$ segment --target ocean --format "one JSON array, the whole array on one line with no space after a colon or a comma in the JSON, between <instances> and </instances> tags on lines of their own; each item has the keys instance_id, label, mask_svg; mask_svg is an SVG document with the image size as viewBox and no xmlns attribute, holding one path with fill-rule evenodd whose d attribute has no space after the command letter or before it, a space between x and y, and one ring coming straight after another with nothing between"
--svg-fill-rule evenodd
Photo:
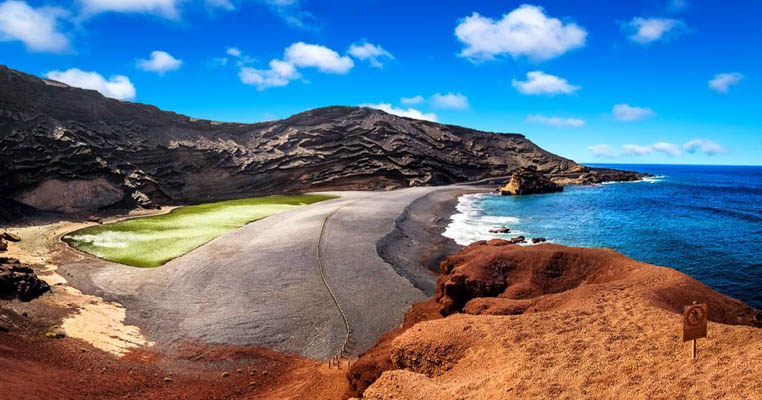
<instances>
[{"instance_id":1,"label":"ocean","mask_svg":"<svg viewBox=\"0 0 762 400\"><path fill-rule=\"evenodd\" d=\"M671 267L688 274L722 293L762 310L762 167L730 166L590 164L596 166L644 172L655 175L641 182L604 184L592 186L567 186L563 193L523 196L500 196L496 194L469 194L461 197L451 221L444 234L464 246L476 240L521 236L546 238L550 242L573 246L612 248L632 258L652 264ZM509 234L489 234L489 228L502 225L510 227Z\"/></svg>"}]
</instances>

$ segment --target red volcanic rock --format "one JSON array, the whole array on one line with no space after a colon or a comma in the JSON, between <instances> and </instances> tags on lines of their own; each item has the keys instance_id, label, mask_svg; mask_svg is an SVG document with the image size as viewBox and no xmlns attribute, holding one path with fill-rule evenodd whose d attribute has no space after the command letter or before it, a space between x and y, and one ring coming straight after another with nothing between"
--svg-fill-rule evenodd
<instances>
[{"instance_id":1,"label":"red volcanic rock","mask_svg":"<svg viewBox=\"0 0 762 400\"><path fill-rule=\"evenodd\" d=\"M710 303L710 321L732 324L760 325L760 313L739 301L720 294L688 276L672 269L650 265L626 257L610 249L580 248L562 246L548 243L530 247L514 246L508 241L496 239L487 242L475 242L441 263L441 273L437 282L435 299L441 306L440 312L445 316L458 312L474 314L518 314L527 311L542 311L555 309L561 301L578 303L584 301L585 293L615 284L638 291L645 301L662 308L681 313L683 306L694 301Z\"/></svg>"},{"instance_id":2,"label":"red volcanic rock","mask_svg":"<svg viewBox=\"0 0 762 400\"><path fill-rule=\"evenodd\" d=\"M501 240L474 243L442 262L436 297L445 318L417 323L393 339L388 349L394 369L384 372L363 394L363 399L447 399L558 398L581 399L659 398L758 398L762 388L762 334L760 313L740 301L724 296L681 272L636 261L612 250L568 247L552 244L523 247ZM683 307L693 301L709 303L708 337L699 340L697 360L690 360L687 346L680 338Z\"/></svg>"},{"instance_id":3,"label":"red volcanic rock","mask_svg":"<svg viewBox=\"0 0 762 400\"><path fill-rule=\"evenodd\" d=\"M396 329L388 332L379 338L374 347L360 355L359 359L355 362L347 373L350 388L345 397L351 397L360 396L383 372L395 369L391 356L391 344L393 340L417 323L441 318L438 312L438 305L430 298L426 301L414 304L406 314L402 325Z\"/></svg>"}]
</instances>

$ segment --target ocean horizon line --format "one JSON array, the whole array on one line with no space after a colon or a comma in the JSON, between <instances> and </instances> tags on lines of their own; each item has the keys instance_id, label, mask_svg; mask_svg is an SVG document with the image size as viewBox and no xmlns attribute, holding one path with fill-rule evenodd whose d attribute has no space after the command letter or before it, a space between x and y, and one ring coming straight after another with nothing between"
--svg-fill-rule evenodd
<instances>
[{"instance_id":1,"label":"ocean horizon line","mask_svg":"<svg viewBox=\"0 0 762 400\"><path fill-rule=\"evenodd\" d=\"M586 165L609 165L616 166L629 165L658 166L691 166L720 167L762 167L762 164L755 165L753 164L702 164L698 163L694 164L688 163L628 163L590 162L580 161L579 164Z\"/></svg>"}]
</instances>

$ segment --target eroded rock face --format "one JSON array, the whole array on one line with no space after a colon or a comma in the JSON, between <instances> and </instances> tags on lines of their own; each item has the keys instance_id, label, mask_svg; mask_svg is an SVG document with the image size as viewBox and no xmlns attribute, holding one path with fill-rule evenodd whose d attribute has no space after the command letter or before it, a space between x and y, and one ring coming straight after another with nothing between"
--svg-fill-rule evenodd
<instances>
[{"instance_id":1,"label":"eroded rock face","mask_svg":"<svg viewBox=\"0 0 762 400\"><path fill-rule=\"evenodd\" d=\"M73 213L81 211L99 209L111 206L123 200L125 193L121 189L102 178L97 178L90 180L71 180L65 181L57 179L50 179L43 182L31 190L20 193L14 197L16 201L41 210Z\"/></svg>"},{"instance_id":2,"label":"eroded rock face","mask_svg":"<svg viewBox=\"0 0 762 400\"><path fill-rule=\"evenodd\" d=\"M519 168L512 173L509 182L498 189L502 195L522 195L552 193L563 191L563 187L553 182L541 172L532 167L526 168Z\"/></svg>"},{"instance_id":3,"label":"eroded rock face","mask_svg":"<svg viewBox=\"0 0 762 400\"><path fill-rule=\"evenodd\" d=\"M163 111L155 107L106 98L94 91L47 83L39 78L0 66L0 171L0 193L7 198L19 198L46 208L63 210L102 206L117 199L118 191L105 189L104 181L124 192L122 204L127 206L211 201L236 197L319 189L386 189L422 185L441 185L506 175L517 167L532 166L542 173L563 174L583 167L574 162L541 149L522 135L492 133L394 116L375 109L352 107L327 107L304 112L283 120L249 124L212 122ZM92 182L99 179L99 196L91 205L81 198L57 201L41 194L47 182ZM67 185L66 193L74 191Z\"/></svg>"},{"instance_id":4,"label":"eroded rock face","mask_svg":"<svg viewBox=\"0 0 762 400\"><path fill-rule=\"evenodd\" d=\"M17 259L8 257L0 257L0 298L5 299L17 298L23 301L29 301L41 295L50 290L49 284L39 279L30 267L20 264Z\"/></svg>"}]
</instances>

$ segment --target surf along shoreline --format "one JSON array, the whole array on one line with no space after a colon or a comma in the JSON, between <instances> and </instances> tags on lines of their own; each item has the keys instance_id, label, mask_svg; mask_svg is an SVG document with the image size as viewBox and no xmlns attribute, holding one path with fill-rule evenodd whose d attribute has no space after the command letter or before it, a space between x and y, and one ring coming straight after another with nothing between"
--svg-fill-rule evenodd
<instances>
[{"instance_id":1,"label":"surf along shoreline","mask_svg":"<svg viewBox=\"0 0 762 400\"><path fill-rule=\"evenodd\" d=\"M394 221L394 229L376 242L377 253L393 267L396 272L408 280L417 288L421 290L430 298L433 293L433 285L428 286L431 282L435 282L437 278L438 265L437 261L446 255L453 254L463 248L452 240L441 235L450 222L451 215L455 213L459 197L468 193L482 193L493 191L493 187L461 187L449 190L435 191L420 197L409 203ZM224 346L232 352L233 346ZM249 353L253 358L262 356ZM131 353L138 354L143 350L138 350ZM204 347L203 353L209 349ZM198 357L198 353L190 357Z\"/></svg>"}]
</instances>

